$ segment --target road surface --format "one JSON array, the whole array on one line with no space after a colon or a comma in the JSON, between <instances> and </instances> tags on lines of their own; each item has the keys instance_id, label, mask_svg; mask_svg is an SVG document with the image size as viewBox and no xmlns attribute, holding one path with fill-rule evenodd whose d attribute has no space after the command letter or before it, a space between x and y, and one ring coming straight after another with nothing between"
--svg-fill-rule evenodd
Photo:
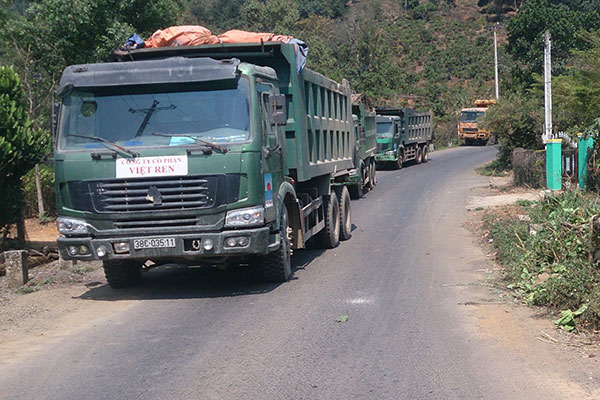
<instances>
[{"instance_id":1,"label":"road surface","mask_svg":"<svg viewBox=\"0 0 600 400\"><path fill-rule=\"evenodd\" d=\"M480 250L462 225L467 213L463 203L472 187L486 184L485 178L475 175L474 168L494 158L497 149L488 147L465 147L432 153L430 162L398 171L379 171L377 188L362 199L352 202L353 237L332 251L297 251L292 261L297 267L293 280L284 284L263 284L255 272L243 267L237 270L162 268L145 273L140 288L115 292L105 285L88 290L79 301L93 303L131 302L128 306L98 320L91 315L87 326L27 350L13 360L0 361L0 399L452 399L505 399L562 398L550 378L539 375L519 354L477 332L477 322L465 311L468 301L479 296L474 271L482 261ZM335 322L341 316L348 316L347 322Z\"/></svg>"}]
</instances>

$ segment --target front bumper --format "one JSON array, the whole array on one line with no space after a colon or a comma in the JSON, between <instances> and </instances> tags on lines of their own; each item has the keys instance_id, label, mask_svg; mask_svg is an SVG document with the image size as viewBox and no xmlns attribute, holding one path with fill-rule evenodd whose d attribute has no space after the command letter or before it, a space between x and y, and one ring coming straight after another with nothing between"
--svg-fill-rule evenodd
<instances>
[{"instance_id":1,"label":"front bumper","mask_svg":"<svg viewBox=\"0 0 600 400\"><path fill-rule=\"evenodd\" d=\"M151 236L133 235L126 237L102 238L80 237L59 237L57 241L61 257L66 260L117 260L122 259L155 260L182 259L196 260L204 258L209 258L233 256L241 256L255 254L267 254L279 245L279 235L270 233L269 227L262 227L253 229L228 230L220 232L203 232L179 234L172 234L166 233L160 236L155 235ZM175 243L174 247L134 249L134 240L139 239L152 239L173 238ZM226 247L225 242L226 238L246 236L249 240L248 245L243 247ZM86 246L89 250L86 255L77 254L72 256L66 249L70 246ZM195 249L189 244L195 240L202 242L208 239L213 240L213 248L207 251L200 245ZM129 252L121 254L116 253L113 244L122 242L129 242ZM106 250L106 255L98 258L97 251L102 245Z\"/></svg>"},{"instance_id":2,"label":"front bumper","mask_svg":"<svg viewBox=\"0 0 600 400\"><path fill-rule=\"evenodd\" d=\"M375 157L375 161L378 162L393 162L397 161L397 158L395 154L376 154Z\"/></svg>"},{"instance_id":3,"label":"front bumper","mask_svg":"<svg viewBox=\"0 0 600 400\"><path fill-rule=\"evenodd\" d=\"M489 133L488 132L468 133L462 133L462 131L459 135L460 138L465 139L486 139L489 137Z\"/></svg>"}]
</instances>

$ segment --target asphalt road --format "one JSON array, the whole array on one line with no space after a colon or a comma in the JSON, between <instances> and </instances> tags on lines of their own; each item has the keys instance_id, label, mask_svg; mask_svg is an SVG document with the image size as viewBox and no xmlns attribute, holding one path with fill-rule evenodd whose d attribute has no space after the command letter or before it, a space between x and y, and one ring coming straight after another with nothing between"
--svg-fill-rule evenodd
<instances>
[{"instance_id":1,"label":"asphalt road","mask_svg":"<svg viewBox=\"0 0 600 400\"><path fill-rule=\"evenodd\" d=\"M466 214L464 200L470 188L486 181L473 173L475 167L494 158L494 147L463 147L430 154L430 162L398 171L379 171L377 189L352 204L354 229L352 238L333 250L297 252L292 259L297 268L292 281L279 285L263 284L254 272L244 268L230 271L172 268L155 269L145 274L140 288L115 292L104 286L91 289L80 300L87 302L136 300L134 304L77 332L33 351L20 362L0 369L0 399L418 399L485 399L548 398L515 357L474 333L457 303L458 287L470 277L469 267L474 245L461 226ZM343 314L349 316L346 322L334 321Z\"/></svg>"}]
</instances>

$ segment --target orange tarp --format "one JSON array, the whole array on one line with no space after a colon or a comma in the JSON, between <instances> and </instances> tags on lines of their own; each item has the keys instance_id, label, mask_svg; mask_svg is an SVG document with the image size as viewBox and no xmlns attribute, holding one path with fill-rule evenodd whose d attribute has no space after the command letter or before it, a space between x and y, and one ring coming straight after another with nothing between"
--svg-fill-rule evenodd
<instances>
[{"instance_id":1,"label":"orange tarp","mask_svg":"<svg viewBox=\"0 0 600 400\"><path fill-rule=\"evenodd\" d=\"M194 46L210 44L227 43L250 43L269 42L274 42L278 41L288 43L294 37L283 35L276 35L273 33L267 33L251 32L239 30L231 30L217 36L213 35L211 31L201 26L189 25L191 26L175 26L167 28L163 30L157 30L149 39L145 41L145 47L151 48L173 46Z\"/></svg>"},{"instance_id":2,"label":"orange tarp","mask_svg":"<svg viewBox=\"0 0 600 400\"><path fill-rule=\"evenodd\" d=\"M163 30L157 30L149 39L145 41L145 47L189 46L193 46L209 44L219 44L219 39L204 27L191 25L192 26L176 26L167 28Z\"/></svg>"},{"instance_id":3,"label":"orange tarp","mask_svg":"<svg viewBox=\"0 0 600 400\"><path fill-rule=\"evenodd\" d=\"M276 35L272 33L265 33L251 32L239 30L231 30L217 36L221 43L258 43L262 41L267 42L275 42L279 41L281 42L288 43L294 37L283 35Z\"/></svg>"}]
</instances>

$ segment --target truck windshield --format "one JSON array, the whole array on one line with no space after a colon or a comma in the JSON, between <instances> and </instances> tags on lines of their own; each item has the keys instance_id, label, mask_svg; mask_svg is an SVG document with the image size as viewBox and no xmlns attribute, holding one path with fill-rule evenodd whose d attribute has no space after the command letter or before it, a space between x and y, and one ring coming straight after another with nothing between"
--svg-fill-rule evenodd
<instances>
[{"instance_id":1,"label":"truck windshield","mask_svg":"<svg viewBox=\"0 0 600 400\"><path fill-rule=\"evenodd\" d=\"M463 122L480 122L482 121L484 116L485 116L485 112L481 111L464 111L462 112L461 113L461 117L460 121Z\"/></svg>"},{"instance_id":2,"label":"truck windshield","mask_svg":"<svg viewBox=\"0 0 600 400\"><path fill-rule=\"evenodd\" d=\"M393 137L393 126L391 122L379 122L375 125L377 125L377 136L380 137Z\"/></svg>"},{"instance_id":3,"label":"truck windshield","mask_svg":"<svg viewBox=\"0 0 600 400\"><path fill-rule=\"evenodd\" d=\"M240 79L234 88L216 90L158 91L148 93L136 93L103 89L76 89L63 99L58 140L59 148L69 150L91 150L102 147L101 142L81 136L92 136L108 140L128 148L193 145L197 142L196 138L213 143L221 144L247 142L250 138L250 120L249 85L245 79Z\"/></svg>"}]
</instances>

